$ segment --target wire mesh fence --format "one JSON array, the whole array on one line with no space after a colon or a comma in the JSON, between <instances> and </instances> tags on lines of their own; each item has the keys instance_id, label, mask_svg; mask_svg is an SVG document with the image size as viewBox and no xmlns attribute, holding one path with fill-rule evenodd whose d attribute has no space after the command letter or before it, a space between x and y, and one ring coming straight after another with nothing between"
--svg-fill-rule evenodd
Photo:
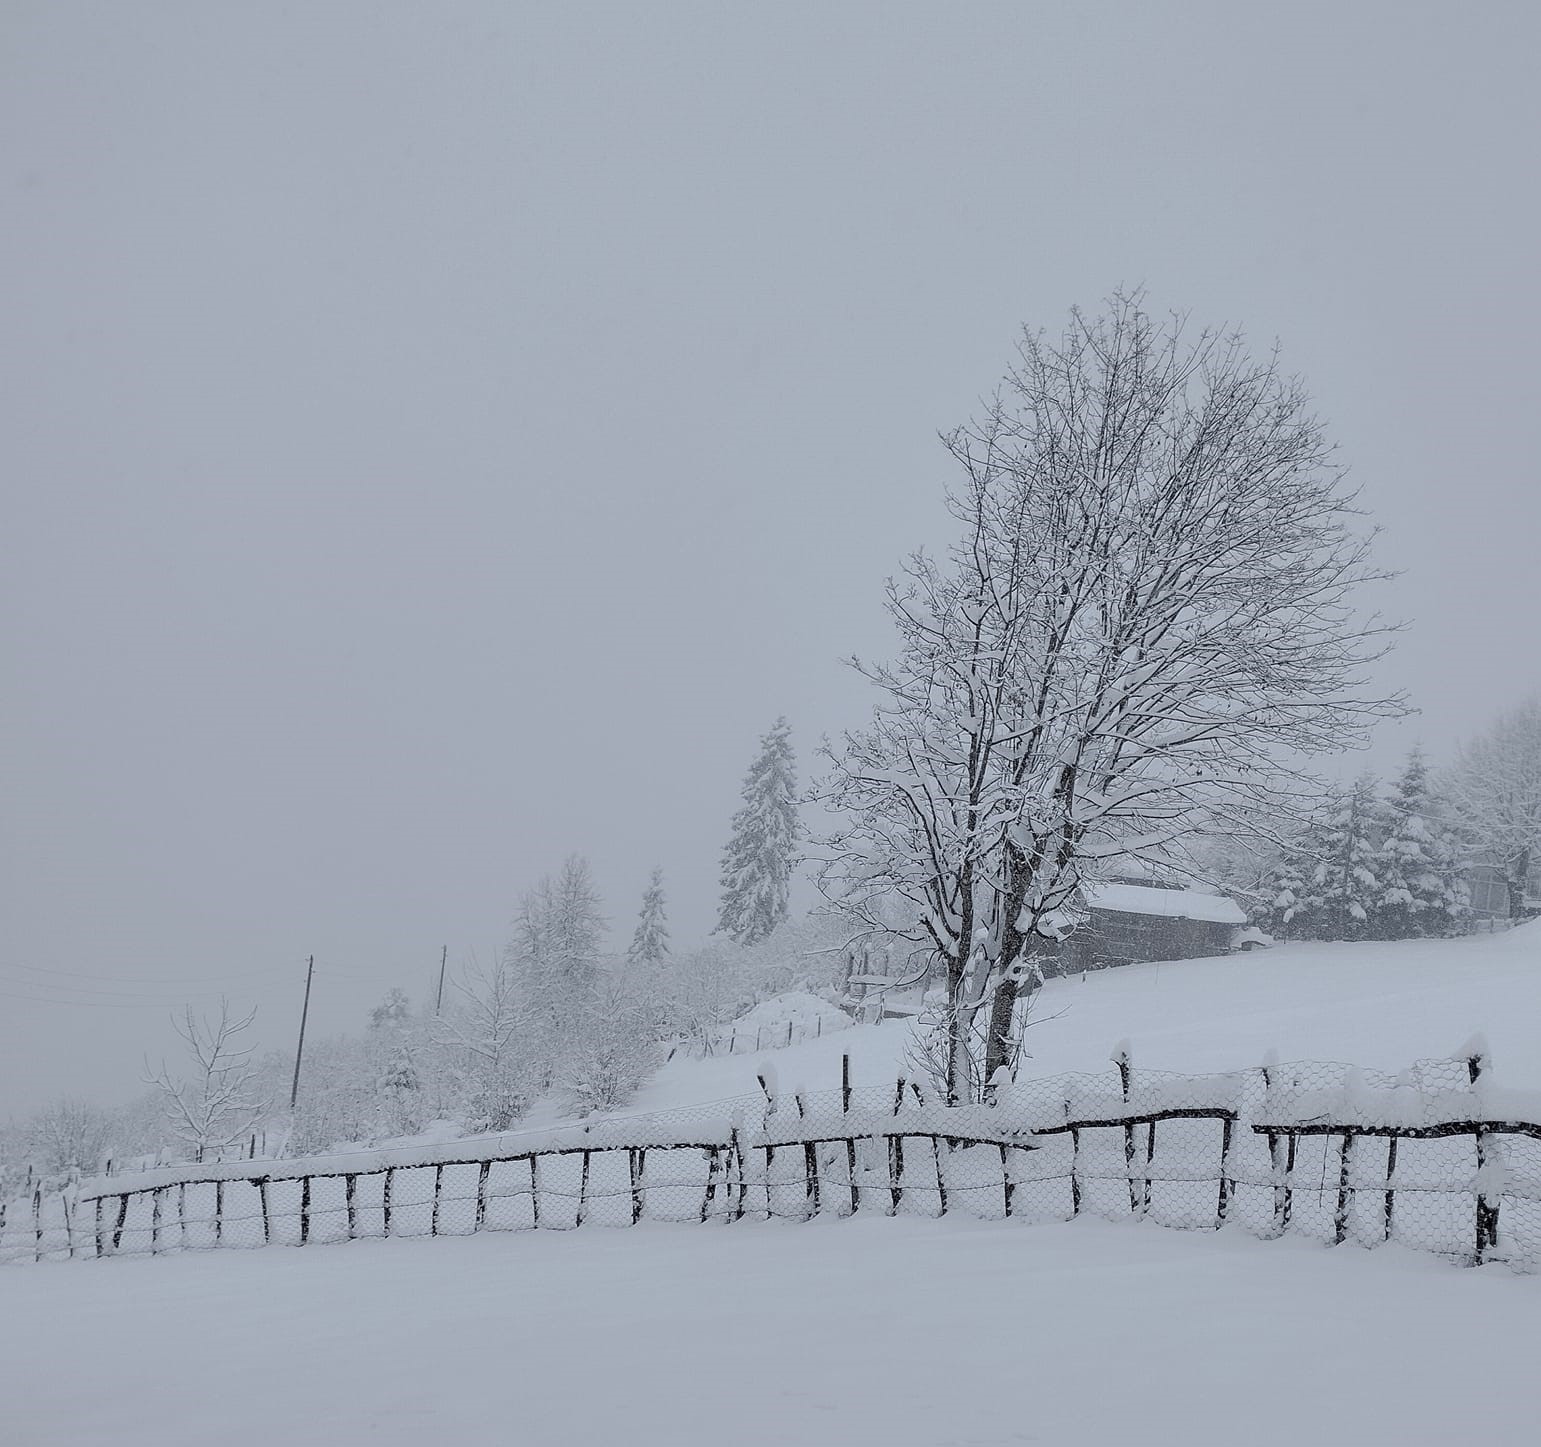
<instances>
[{"instance_id":1,"label":"wire mesh fence","mask_svg":"<svg viewBox=\"0 0 1541 1447\"><path fill-rule=\"evenodd\" d=\"M1082 1215L1143 1219L1178 1229L1240 1228L1264 1239L1293 1233L1333 1244L1399 1244L1467 1263L1501 1260L1520 1271L1541 1266L1541 1112L1487 1087L1480 1058L1424 1062L1395 1077L1331 1064L1282 1065L1210 1077L1137 1070L1122 1055L1111 1072L1020 1082L990 1105L948 1107L912 1083L741 1099L685 1110L445 1145L283 1161L243 1161L97 1180L74 1192L12 1204L0 1228L0 1257L31 1260L534 1229L881 1214L1062 1221Z\"/></svg>"}]
</instances>

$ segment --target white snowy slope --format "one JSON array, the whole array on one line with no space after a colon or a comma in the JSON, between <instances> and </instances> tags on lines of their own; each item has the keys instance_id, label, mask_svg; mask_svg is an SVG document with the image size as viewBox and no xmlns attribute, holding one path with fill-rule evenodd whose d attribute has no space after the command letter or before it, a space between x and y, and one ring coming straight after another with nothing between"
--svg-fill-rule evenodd
<instances>
[{"instance_id":1,"label":"white snowy slope","mask_svg":"<svg viewBox=\"0 0 1541 1447\"><path fill-rule=\"evenodd\" d=\"M1114 1044L1128 1039L1136 1065L1196 1073L1256 1066L1271 1049L1284 1060L1332 1060L1396 1071L1418 1058L1447 1056L1478 1032L1487 1036L1497 1080L1507 1087L1541 1089L1541 924L1540 920L1506 933L1447 940L1360 943L1295 943L1226 957L1130 966L1047 983L1037 999L1026 1070L1033 1075L1104 1070ZM879 1026L861 1026L763 1054L668 1062L645 1086L628 1111L664 1109L755 1092L759 1064L771 1061L782 1090L838 1086L841 1054L849 1051L856 1084L887 1084L901 1072L909 1023L892 1019Z\"/></svg>"},{"instance_id":2,"label":"white snowy slope","mask_svg":"<svg viewBox=\"0 0 1541 1447\"><path fill-rule=\"evenodd\" d=\"M344 1444L517 1443L524 1447L734 1443L738 1447L979 1447L1023 1443L1200 1447L1530 1442L1534 1429L1534 1353L1541 1326L1538 1282L1499 1271L1465 1271L1389 1248L1374 1253L1087 1221L1060 1226L873 1218L838 1221L651 1226L118 1260L8 1272L0 1330L0 1440L35 1447L340 1446Z\"/></svg>"}]
</instances>

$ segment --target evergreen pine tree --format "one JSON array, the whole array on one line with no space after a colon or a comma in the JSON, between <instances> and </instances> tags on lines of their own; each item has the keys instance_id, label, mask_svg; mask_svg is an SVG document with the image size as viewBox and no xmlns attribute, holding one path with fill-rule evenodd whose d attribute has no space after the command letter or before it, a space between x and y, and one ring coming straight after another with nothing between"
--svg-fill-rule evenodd
<instances>
[{"instance_id":1,"label":"evergreen pine tree","mask_svg":"<svg viewBox=\"0 0 1541 1447\"><path fill-rule=\"evenodd\" d=\"M761 740L761 752L745 779L742 792L743 804L733 817L731 839L724 852L721 869L721 907L716 930L742 944L752 944L766 937L787 917L789 888L799 830L795 800L796 776L789 726L783 716Z\"/></svg>"},{"instance_id":2,"label":"evergreen pine tree","mask_svg":"<svg viewBox=\"0 0 1541 1447\"><path fill-rule=\"evenodd\" d=\"M1261 887L1262 901L1252 913L1253 922L1273 936L1283 939L1309 937L1314 924L1309 907L1309 892L1306 880L1306 864L1298 850L1288 848L1265 874Z\"/></svg>"},{"instance_id":3,"label":"evergreen pine tree","mask_svg":"<svg viewBox=\"0 0 1541 1447\"><path fill-rule=\"evenodd\" d=\"M532 1014L552 1030L556 1047L592 1007L598 988L600 947L605 926L600 901L587 860L575 854L567 859L555 881L548 877L524 899L517 923L517 937L511 952Z\"/></svg>"},{"instance_id":4,"label":"evergreen pine tree","mask_svg":"<svg viewBox=\"0 0 1541 1447\"><path fill-rule=\"evenodd\" d=\"M1377 780L1364 773L1349 790L1338 792L1313 842L1317 860L1307 887L1308 907L1318 916L1318 935L1325 939L1356 940L1374 937L1381 892L1378 870L1381 864L1378 840L1385 813L1378 797Z\"/></svg>"},{"instance_id":5,"label":"evergreen pine tree","mask_svg":"<svg viewBox=\"0 0 1541 1447\"><path fill-rule=\"evenodd\" d=\"M667 925L662 870L655 867L644 895L634 936L627 950L627 958L633 965L654 966L661 964L669 954L669 933Z\"/></svg>"},{"instance_id":6,"label":"evergreen pine tree","mask_svg":"<svg viewBox=\"0 0 1541 1447\"><path fill-rule=\"evenodd\" d=\"M1446 827L1432 817L1428 770L1421 751L1415 747L1394 787L1388 807L1388 834L1382 847L1380 916L1382 936L1394 939L1455 934L1470 901L1456 862L1456 848Z\"/></svg>"}]
</instances>

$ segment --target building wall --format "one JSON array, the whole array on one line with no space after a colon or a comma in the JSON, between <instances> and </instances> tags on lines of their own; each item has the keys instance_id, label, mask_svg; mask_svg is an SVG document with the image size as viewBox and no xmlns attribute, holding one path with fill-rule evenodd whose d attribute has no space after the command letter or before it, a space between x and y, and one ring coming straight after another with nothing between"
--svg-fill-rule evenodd
<instances>
[{"instance_id":1,"label":"building wall","mask_svg":"<svg viewBox=\"0 0 1541 1447\"><path fill-rule=\"evenodd\" d=\"M1178 960L1228 954L1235 926L1209 922L1093 909L1087 923L1073 935L1061 955L1057 973L1070 974L1088 970L1156 960Z\"/></svg>"}]
</instances>

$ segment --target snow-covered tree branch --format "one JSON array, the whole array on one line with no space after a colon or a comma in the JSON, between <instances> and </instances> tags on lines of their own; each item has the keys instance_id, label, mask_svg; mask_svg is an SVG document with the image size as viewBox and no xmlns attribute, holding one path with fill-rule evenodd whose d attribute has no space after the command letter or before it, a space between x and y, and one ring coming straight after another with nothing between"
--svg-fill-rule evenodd
<instances>
[{"instance_id":1,"label":"snow-covered tree branch","mask_svg":"<svg viewBox=\"0 0 1541 1447\"><path fill-rule=\"evenodd\" d=\"M1357 589L1381 576L1327 440L1299 383L1281 372L1276 356L1253 359L1239 337L1152 320L1137 296L1115 295L1105 316L1075 314L1059 341L1025 335L1017 363L980 421L946 438L962 474L950 500L961 534L941 560L917 553L887 592L900 647L891 662L855 662L880 693L872 721L833 752L820 795L839 820L823 842L822 884L829 896L879 930L895 897L909 908L905 937L931 947L946 979L946 1088L953 1098L980 1093L1012 1052L1016 998L1069 927L1080 880L1127 856L1171 855L1198 832L1247 834L1318 788L1299 761L1358 743L1371 722L1402 710L1368 686L1365 667L1387 647L1389 626L1355 612Z\"/></svg>"}]
</instances>

